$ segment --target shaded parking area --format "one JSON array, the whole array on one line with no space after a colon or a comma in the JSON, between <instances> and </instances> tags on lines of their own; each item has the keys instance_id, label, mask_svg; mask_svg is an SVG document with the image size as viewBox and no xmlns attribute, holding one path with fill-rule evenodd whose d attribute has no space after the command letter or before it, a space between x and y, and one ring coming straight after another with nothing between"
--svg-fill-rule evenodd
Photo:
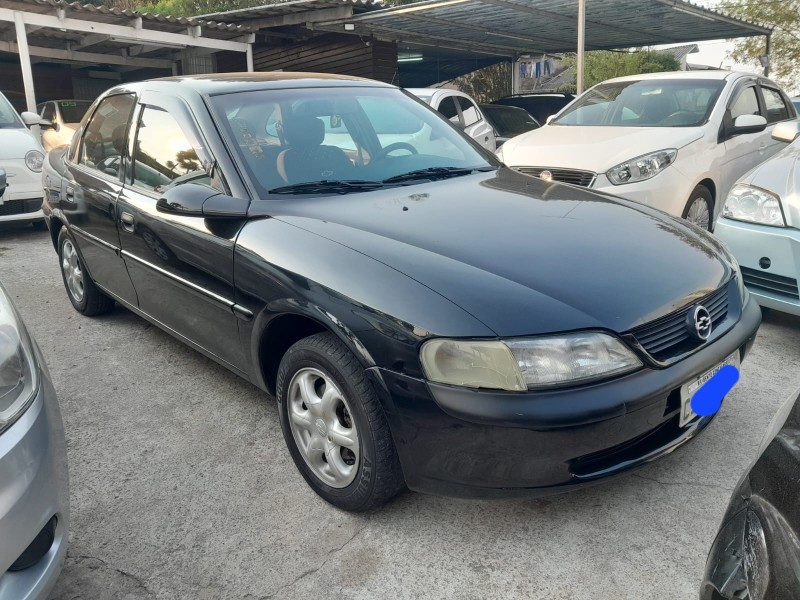
<instances>
[{"instance_id":1,"label":"shaded parking area","mask_svg":"<svg viewBox=\"0 0 800 600\"><path fill-rule=\"evenodd\" d=\"M596 487L566 495L532 500L464 501L408 493L381 510L358 516L337 511L320 500L304 483L285 449L273 399L122 308L98 319L83 318L72 309L62 287L56 256L47 235L22 226L0 226L0 277L47 359L64 414L71 473L72 517L69 556L52 599L239 598L504 598L694 598L712 540L732 489L752 459L774 411L799 385L800 319L768 312L753 351L743 366L742 379L709 429L689 446L646 468Z\"/></svg>"}]
</instances>

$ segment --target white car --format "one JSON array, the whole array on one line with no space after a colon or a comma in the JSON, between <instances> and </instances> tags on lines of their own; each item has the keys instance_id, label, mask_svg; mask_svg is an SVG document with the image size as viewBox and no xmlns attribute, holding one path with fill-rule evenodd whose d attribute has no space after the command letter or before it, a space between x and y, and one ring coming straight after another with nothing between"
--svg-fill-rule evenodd
<instances>
[{"instance_id":1,"label":"white car","mask_svg":"<svg viewBox=\"0 0 800 600\"><path fill-rule=\"evenodd\" d=\"M706 229L710 229L721 203L736 180L749 170L780 150L784 144L771 138L770 133L776 123L797 118L796 110L787 96L775 83L759 76L727 71L699 71L646 74L613 79L594 86L563 109L547 125L508 141L497 153L508 167L542 178L590 187L648 205L684 218Z\"/></svg>"},{"instance_id":2,"label":"white car","mask_svg":"<svg viewBox=\"0 0 800 600\"><path fill-rule=\"evenodd\" d=\"M40 117L34 113L24 112L19 116L6 98L0 92L0 223L12 221L32 221L35 229L45 229L44 217L41 209L43 197L41 177L42 167L45 155L41 145L28 127L39 123Z\"/></svg>"},{"instance_id":3,"label":"white car","mask_svg":"<svg viewBox=\"0 0 800 600\"><path fill-rule=\"evenodd\" d=\"M773 137L783 142L793 142L781 152L745 175L732 189L727 198L715 228L715 235L726 244L741 266L744 281L751 294L760 305L800 316L800 290L797 285L800 278L800 121L779 124L773 131Z\"/></svg>"},{"instance_id":4,"label":"white car","mask_svg":"<svg viewBox=\"0 0 800 600\"><path fill-rule=\"evenodd\" d=\"M37 106L41 120L39 124L42 136L42 144L46 152L63 145L69 144L83 117L91 105L90 101L76 100L56 100L46 102Z\"/></svg>"},{"instance_id":5,"label":"white car","mask_svg":"<svg viewBox=\"0 0 800 600\"><path fill-rule=\"evenodd\" d=\"M496 150L496 140L493 126L485 118L475 101L466 94L456 90L439 88L408 88L405 90L423 101L439 112L483 147L493 152Z\"/></svg>"}]
</instances>

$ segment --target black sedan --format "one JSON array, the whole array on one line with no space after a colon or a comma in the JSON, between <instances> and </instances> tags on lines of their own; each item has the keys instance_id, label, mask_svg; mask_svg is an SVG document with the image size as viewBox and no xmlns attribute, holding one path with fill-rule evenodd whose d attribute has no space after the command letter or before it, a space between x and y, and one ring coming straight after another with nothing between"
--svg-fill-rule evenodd
<instances>
[{"instance_id":1,"label":"black sedan","mask_svg":"<svg viewBox=\"0 0 800 600\"><path fill-rule=\"evenodd\" d=\"M721 526L708 558L700 596L701 600L797 600L800 596L800 458L800 392L779 410L769 427L758 451L758 458L738 484L733 493Z\"/></svg>"},{"instance_id":2,"label":"black sedan","mask_svg":"<svg viewBox=\"0 0 800 600\"><path fill-rule=\"evenodd\" d=\"M523 109L517 107L492 104L479 106L484 116L493 128L495 132L496 144L498 148L512 137L537 129L541 126L528 112Z\"/></svg>"},{"instance_id":3,"label":"black sedan","mask_svg":"<svg viewBox=\"0 0 800 600\"><path fill-rule=\"evenodd\" d=\"M313 489L331 504L360 511L388 500L403 489L462 496L550 492L588 484L666 455L696 436L714 417L694 414L690 397L722 365L738 366L755 338L761 311L748 297L736 263L714 239L680 220L621 199L512 172L432 110L395 87L357 78L285 73L173 78L114 87L90 109L70 148L50 154L44 171L45 212L71 304L84 315L100 315L118 302L276 397L284 436L297 467Z\"/></svg>"}]
</instances>

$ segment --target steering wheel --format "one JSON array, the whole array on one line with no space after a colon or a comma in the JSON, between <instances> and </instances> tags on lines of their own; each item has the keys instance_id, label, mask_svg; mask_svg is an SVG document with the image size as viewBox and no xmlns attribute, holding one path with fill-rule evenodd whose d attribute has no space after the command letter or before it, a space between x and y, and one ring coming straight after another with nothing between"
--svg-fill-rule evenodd
<instances>
[{"instance_id":1,"label":"steering wheel","mask_svg":"<svg viewBox=\"0 0 800 600\"><path fill-rule=\"evenodd\" d=\"M386 158L391 152L398 150L407 150L413 155L418 154L418 150L410 144L405 142L395 142L383 148L373 156L372 162Z\"/></svg>"}]
</instances>

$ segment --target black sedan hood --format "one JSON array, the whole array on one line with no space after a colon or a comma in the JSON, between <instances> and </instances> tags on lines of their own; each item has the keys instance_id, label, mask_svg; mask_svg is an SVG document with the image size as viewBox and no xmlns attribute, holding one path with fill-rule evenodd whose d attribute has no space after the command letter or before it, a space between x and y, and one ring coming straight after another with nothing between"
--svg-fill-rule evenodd
<instances>
[{"instance_id":1,"label":"black sedan hood","mask_svg":"<svg viewBox=\"0 0 800 600\"><path fill-rule=\"evenodd\" d=\"M429 287L470 313L502 337L587 328L604 328L620 332L673 311L714 290L730 277L731 270L708 236L699 236L689 227L664 214L618 198L567 185L545 182L503 168L496 172L476 174L409 186L333 197L294 197L290 200L255 202L251 212L265 214L330 239L367 255Z\"/></svg>"}]
</instances>

